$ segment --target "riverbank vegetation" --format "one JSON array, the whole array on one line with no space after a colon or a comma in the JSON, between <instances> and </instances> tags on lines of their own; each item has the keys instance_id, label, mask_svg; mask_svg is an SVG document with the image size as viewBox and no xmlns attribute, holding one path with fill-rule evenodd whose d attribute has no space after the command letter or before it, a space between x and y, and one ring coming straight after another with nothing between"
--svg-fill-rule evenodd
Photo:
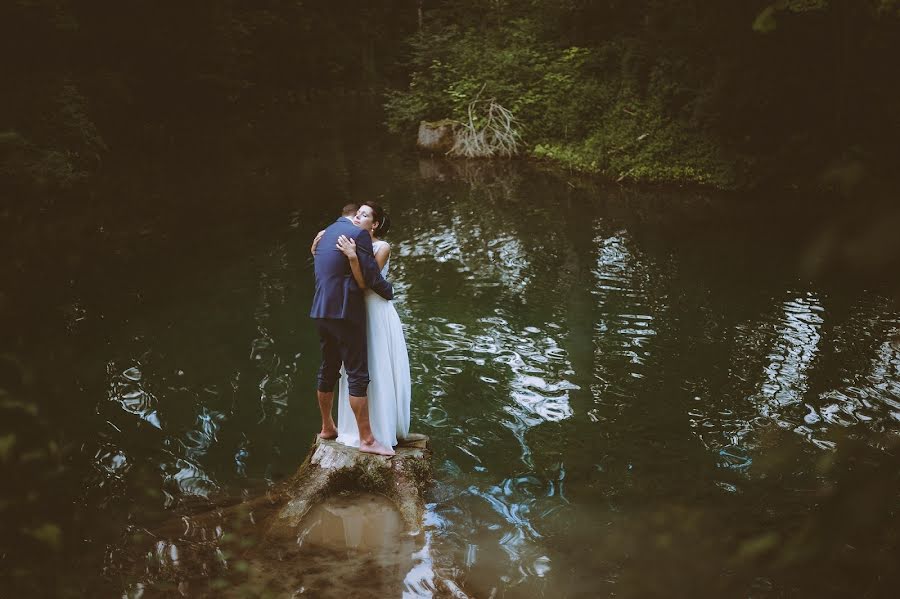
<instances>
[{"instance_id":1,"label":"riverbank vegetation","mask_svg":"<svg viewBox=\"0 0 900 599\"><path fill-rule=\"evenodd\" d=\"M540 1L484 0L384 0L348 7L336 3L278 0L252 5L234 0L182 3L49 0L13 0L0 6L0 33L5 93L0 98L0 188L10 195L36 190L54 193L87 183L111 158L138 151L164 153L180 138L242 128L265 113L306 110L351 96L385 103L387 126L410 141L420 120L453 119L480 129L467 110L473 102L504 107L518 153L620 181L689 183L720 188L840 186L866 176L893 173L891 153L900 128L895 95L894 56L900 54L900 2L896 0L752 0L735 4L711 0L550 0Z\"/></svg>"},{"instance_id":2,"label":"riverbank vegetation","mask_svg":"<svg viewBox=\"0 0 900 599\"><path fill-rule=\"evenodd\" d=\"M445 0L427 3L422 29L411 37L409 86L388 94L387 110L390 129L409 136L419 121L452 118L466 122L468 103L479 93L504 105L519 120L525 148L531 156L621 181L690 183L721 188L817 185L866 172L891 171L890 151L900 127L892 81L893 61L887 58L900 54L900 4L894 0L760 0L735 4L708 0L642 0L513 2L502 0Z\"/></svg>"}]
</instances>

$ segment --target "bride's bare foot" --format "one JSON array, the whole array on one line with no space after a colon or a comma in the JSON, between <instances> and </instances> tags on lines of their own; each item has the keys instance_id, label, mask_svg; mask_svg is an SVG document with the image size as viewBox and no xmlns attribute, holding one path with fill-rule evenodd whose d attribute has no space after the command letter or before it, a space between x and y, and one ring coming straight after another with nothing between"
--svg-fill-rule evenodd
<instances>
[{"instance_id":1,"label":"bride's bare foot","mask_svg":"<svg viewBox=\"0 0 900 599\"><path fill-rule=\"evenodd\" d=\"M386 447L374 439L373 442L369 443L361 442L359 448L362 453L369 453L386 456L392 456L396 453L390 448Z\"/></svg>"},{"instance_id":2,"label":"bride's bare foot","mask_svg":"<svg viewBox=\"0 0 900 599\"><path fill-rule=\"evenodd\" d=\"M321 431L318 435L319 438L323 440L332 440L337 438L338 436L337 430L333 427L327 428L323 427Z\"/></svg>"}]
</instances>

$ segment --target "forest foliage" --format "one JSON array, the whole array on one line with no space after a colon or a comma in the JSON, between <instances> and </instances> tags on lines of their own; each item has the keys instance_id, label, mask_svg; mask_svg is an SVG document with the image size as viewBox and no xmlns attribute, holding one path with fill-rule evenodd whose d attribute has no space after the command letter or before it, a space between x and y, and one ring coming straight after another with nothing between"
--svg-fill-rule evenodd
<instances>
[{"instance_id":1,"label":"forest foliage","mask_svg":"<svg viewBox=\"0 0 900 599\"><path fill-rule=\"evenodd\" d=\"M411 38L409 87L392 92L387 99L388 125L395 131L409 132L421 120L464 119L467 104L478 91L509 108L523 126L522 134L531 155L619 180L694 183L724 188L764 185L805 185L821 183L823 174L843 165L861 163L871 170L892 168L886 159L900 126L895 104L894 62L890 57L900 55L900 4L894 0L761 0L737 3L712 0L640 0L515 2L502 0L447 0L431 3L421 30Z\"/></svg>"},{"instance_id":2,"label":"forest foliage","mask_svg":"<svg viewBox=\"0 0 900 599\"><path fill-rule=\"evenodd\" d=\"M896 56L900 55L900 0L674 0L383 0L349 5L321 0L250 3L233 0L161 1L153 0L12 0L0 4L0 47L5 58L0 71L6 92L0 96L0 189L60 190L74 188L99 172L107 158L137 149L164 149L177 134L228 125L229 120L280 105L296 109L348 95L384 98L387 127L411 141L420 120L466 119L468 106L479 96L509 110L526 154L622 181L693 183L723 188L812 185L838 173L893 173L890 155L900 129L896 100Z\"/></svg>"},{"instance_id":3,"label":"forest foliage","mask_svg":"<svg viewBox=\"0 0 900 599\"><path fill-rule=\"evenodd\" d=\"M399 80L399 56L405 34L415 30L416 8L384 0L354 4L353 9L325 0L246 2L239 0L193 0L187 3L168 0L11 0L0 3L0 72L5 90L0 96L0 189L58 191L74 188L100 171L106 158L140 150L164 152L173 138L229 126L234 118L245 121L281 105L300 111L311 103L333 101L336 97L357 94L377 95L388 81Z\"/></svg>"}]
</instances>

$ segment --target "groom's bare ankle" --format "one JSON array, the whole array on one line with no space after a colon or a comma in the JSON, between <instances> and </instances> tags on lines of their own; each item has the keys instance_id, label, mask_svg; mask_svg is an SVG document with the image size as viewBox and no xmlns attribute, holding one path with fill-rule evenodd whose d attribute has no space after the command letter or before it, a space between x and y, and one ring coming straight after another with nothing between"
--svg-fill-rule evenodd
<instances>
[{"instance_id":1,"label":"groom's bare ankle","mask_svg":"<svg viewBox=\"0 0 900 599\"><path fill-rule=\"evenodd\" d=\"M318 437L325 440L328 440L337 438L338 434L335 424L333 422L329 425L324 423L319 434L318 432Z\"/></svg>"}]
</instances>

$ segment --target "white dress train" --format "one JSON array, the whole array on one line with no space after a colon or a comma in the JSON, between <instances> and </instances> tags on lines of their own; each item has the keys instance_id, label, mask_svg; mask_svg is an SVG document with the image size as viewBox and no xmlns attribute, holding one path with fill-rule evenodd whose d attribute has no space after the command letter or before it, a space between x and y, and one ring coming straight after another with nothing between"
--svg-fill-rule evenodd
<instances>
[{"instance_id":1,"label":"white dress train","mask_svg":"<svg viewBox=\"0 0 900 599\"><path fill-rule=\"evenodd\" d=\"M368 390L368 406L370 425L375 439L387 447L394 446L409 434L411 391L411 381L407 349L401 323L393 304L367 288L364 292L367 322L368 363L370 379ZM358 427L350 406L348 380L342 367L338 393L338 442L349 446L358 447L360 443ZM386 242L375 240L372 249L377 252L379 245ZM387 276L390 258L382 270L382 276Z\"/></svg>"}]
</instances>

